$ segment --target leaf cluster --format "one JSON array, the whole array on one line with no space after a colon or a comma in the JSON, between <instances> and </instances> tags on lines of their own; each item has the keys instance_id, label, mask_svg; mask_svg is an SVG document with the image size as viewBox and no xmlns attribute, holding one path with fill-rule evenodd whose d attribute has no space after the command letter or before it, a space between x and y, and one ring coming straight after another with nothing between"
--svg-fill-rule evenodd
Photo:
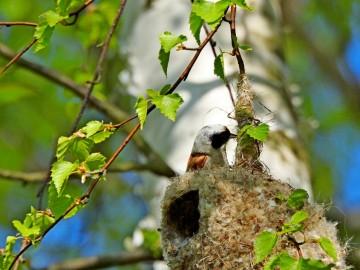
<instances>
[{"instance_id":1,"label":"leaf cluster","mask_svg":"<svg viewBox=\"0 0 360 270\"><path fill-rule=\"evenodd\" d=\"M39 23L36 27L35 33L33 37L37 39L37 43L34 50L37 52L45 48L49 43L54 30L56 25L63 22L69 18L69 13L77 1L65 0L56 0L55 5L55 10L48 10L39 16Z\"/></svg>"},{"instance_id":2,"label":"leaf cluster","mask_svg":"<svg viewBox=\"0 0 360 270\"><path fill-rule=\"evenodd\" d=\"M251 11L253 10L246 2L245 0L222 0L215 2L200 0L195 0L192 5L192 10L189 17L189 26L192 34L199 46L201 45L200 34L202 26L206 23L213 31L221 23L228 9L232 5L236 5L244 9ZM158 57L165 76L167 76L167 71L170 57L170 53L173 48L177 47L179 51L187 48L181 44L189 39L184 35L177 36L167 31L159 36L160 44L161 46ZM223 51L215 58L214 65L214 74L218 76L226 83L224 67ZM239 45L235 36L232 40L236 40L235 47L247 50L251 50L250 46L243 45Z\"/></svg>"},{"instance_id":3,"label":"leaf cluster","mask_svg":"<svg viewBox=\"0 0 360 270\"><path fill-rule=\"evenodd\" d=\"M14 247L17 240L22 238L25 243L30 242L34 245L41 240L42 233L46 230L55 222L55 218L49 209L42 211L38 211L32 206L30 213L27 213L23 222L17 220L13 220L13 225L17 230L19 232L17 236L8 236L6 240L6 245L5 250L3 256L0 256L0 269L8 269L13 260L12 251Z\"/></svg>"},{"instance_id":4,"label":"leaf cluster","mask_svg":"<svg viewBox=\"0 0 360 270\"><path fill-rule=\"evenodd\" d=\"M149 102L157 107L164 116L173 121L175 121L177 111L180 106L184 101L180 95L176 93L168 94L167 93L171 86L172 85L166 85L159 91L151 89L147 89L146 91L149 97L148 100L141 95L139 95L135 105L136 112L139 118L142 129L146 121L148 112L148 104Z\"/></svg>"},{"instance_id":5,"label":"leaf cluster","mask_svg":"<svg viewBox=\"0 0 360 270\"><path fill-rule=\"evenodd\" d=\"M303 222L308 218L308 214L306 211L300 210L308 198L308 195L306 191L302 189L297 189L286 199L283 195L277 195L276 198L281 201L286 202L289 207L297 211L293 214L288 222L283 223L280 229L276 233L267 231L261 232L256 238L254 243L255 263L259 263L265 260L273 251L278 241L279 235L285 235L290 239L292 239L299 248L304 243L297 243L291 235L295 232L300 232L303 228ZM264 267L265 270L272 270L278 267L283 270L307 270L326 269L330 269L336 265L332 263L328 265L324 264L321 260L317 260L309 258L305 259L301 255L299 259L294 258L284 251L280 253L271 256L266 263ZM336 250L332 242L327 238L320 238L318 239L310 239L320 245L327 255L331 257L334 261L338 261L338 258Z\"/></svg>"}]
</instances>

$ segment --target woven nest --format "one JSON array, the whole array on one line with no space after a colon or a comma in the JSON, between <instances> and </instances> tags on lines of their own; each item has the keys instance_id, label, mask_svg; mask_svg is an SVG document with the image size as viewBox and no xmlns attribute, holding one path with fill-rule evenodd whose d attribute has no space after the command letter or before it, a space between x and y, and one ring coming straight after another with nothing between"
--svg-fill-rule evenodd
<instances>
[{"instance_id":1,"label":"woven nest","mask_svg":"<svg viewBox=\"0 0 360 270\"><path fill-rule=\"evenodd\" d=\"M287 222L295 212L284 203L277 201L276 197L279 193L286 197L290 195L293 190L290 186L258 171L248 172L241 168L232 170L222 168L214 171L202 170L188 173L174 179L167 189L162 204L161 238L162 242L163 255L171 269L263 269L262 262L254 266L254 250L253 245L255 237L263 231L270 231L275 232L282 222ZM337 269L345 269L345 247L341 246L337 240L335 224L327 221L324 216L324 211L321 205L306 203L303 209L309 213L309 217L304 222L303 233L298 235L300 241L305 239L325 237L329 238L336 247L340 260L337 264ZM319 244L308 241L300 247L304 258L320 259L326 264L334 262L321 248ZM284 235L279 238L278 243L272 255L285 250L295 258L299 257L298 251L293 243Z\"/></svg>"}]
</instances>

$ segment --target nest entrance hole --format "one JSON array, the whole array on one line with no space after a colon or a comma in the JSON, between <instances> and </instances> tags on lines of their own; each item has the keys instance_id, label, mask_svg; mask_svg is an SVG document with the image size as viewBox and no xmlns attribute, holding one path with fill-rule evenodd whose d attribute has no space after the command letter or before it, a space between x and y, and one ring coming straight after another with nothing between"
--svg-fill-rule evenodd
<instances>
[{"instance_id":1,"label":"nest entrance hole","mask_svg":"<svg viewBox=\"0 0 360 270\"><path fill-rule=\"evenodd\" d=\"M199 190L193 190L184 194L180 197L175 199L169 206L168 219L168 225L179 233L182 237L191 237L199 231L199 221L200 217L199 206Z\"/></svg>"}]
</instances>

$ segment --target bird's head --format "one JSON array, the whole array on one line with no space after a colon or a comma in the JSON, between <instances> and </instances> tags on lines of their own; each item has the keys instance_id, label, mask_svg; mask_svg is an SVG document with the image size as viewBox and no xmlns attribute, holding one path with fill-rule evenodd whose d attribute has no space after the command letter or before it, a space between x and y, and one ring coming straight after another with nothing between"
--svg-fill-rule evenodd
<instances>
[{"instance_id":1,"label":"bird's head","mask_svg":"<svg viewBox=\"0 0 360 270\"><path fill-rule=\"evenodd\" d=\"M230 138L236 138L236 134L231 134L227 127L218 124L216 125L212 125L204 126L198 133L195 139L193 148L191 153L199 153L210 154L214 150L220 149L221 147L227 143Z\"/></svg>"}]
</instances>

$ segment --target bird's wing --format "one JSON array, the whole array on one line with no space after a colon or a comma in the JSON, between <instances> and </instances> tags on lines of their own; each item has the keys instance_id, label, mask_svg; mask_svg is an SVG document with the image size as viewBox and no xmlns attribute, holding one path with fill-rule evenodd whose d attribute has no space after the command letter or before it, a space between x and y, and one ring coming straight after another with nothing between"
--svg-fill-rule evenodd
<instances>
[{"instance_id":1,"label":"bird's wing","mask_svg":"<svg viewBox=\"0 0 360 270\"><path fill-rule=\"evenodd\" d=\"M192 171L200 169L204 167L207 159L208 157L208 155L204 154L197 154L195 155L191 154L189 158L186 171Z\"/></svg>"}]
</instances>

